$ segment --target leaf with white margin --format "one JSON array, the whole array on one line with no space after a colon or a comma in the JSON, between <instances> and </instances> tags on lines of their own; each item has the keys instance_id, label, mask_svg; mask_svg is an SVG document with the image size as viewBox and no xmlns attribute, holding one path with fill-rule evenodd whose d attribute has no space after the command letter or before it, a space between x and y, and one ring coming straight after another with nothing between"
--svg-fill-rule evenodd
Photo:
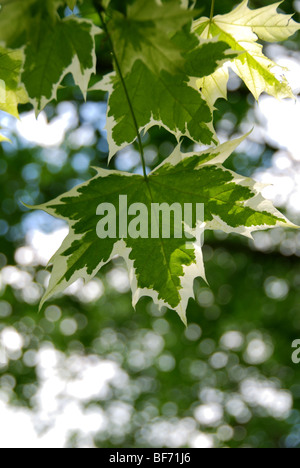
<instances>
[{"instance_id":1,"label":"leaf with white margin","mask_svg":"<svg viewBox=\"0 0 300 468\"><path fill-rule=\"evenodd\" d=\"M172 41L172 37L193 19L197 11L183 8L178 0L170 0L164 3L160 3L155 0L140 0L128 5L126 16L116 11L112 11L112 17L107 26L114 46L114 50L124 76L131 71L137 60L141 60L154 73L159 73L162 69L171 72L176 71L177 66L184 62L182 55L182 48L176 46Z\"/></svg>"},{"instance_id":2,"label":"leaf with white margin","mask_svg":"<svg viewBox=\"0 0 300 468\"><path fill-rule=\"evenodd\" d=\"M229 14L215 16L211 21L207 18L201 18L194 22L193 30L202 38L208 38L217 37L221 40L227 42L233 50L242 52L239 56L230 62L231 67L245 83L257 101L261 94L265 92L277 98L294 98L293 93L284 75L284 69L266 57L263 53L263 46L257 43L258 37L271 42L285 40L299 29L299 25L291 19L290 15L277 14L278 3L270 6L261 8L254 10L250 10L247 5L249 1L245 0ZM209 86L213 85L210 81ZM208 94L209 90L204 92ZM219 94L215 91L216 96Z\"/></svg>"},{"instance_id":3,"label":"leaf with white margin","mask_svg":"<svg viewBox=\"0 0 300 468\"><path fill-rule=\"evenodd\" d=\"M22 50L7 49L0 46L0 110L8 113L19 119L18 104L24 104L28 102L28 97L24 89L20 84L21 69L22 69L24 57Z\"/></svg>"},{"instance_id":4,"label":"leaf with white margin","mask_svg":"<svg viewBox=\"0 0 300 468\"><path fill-rule=\"evenodd\" d=\"M110 75L98 86L91 88L106 90L111 94L109 101L107 122L108 140L111 159L116 152L131 143L137 138L136 125L131 115L132 106L139 130L147 130L154 125L161 125L174 134L178 140L184 135L199 143L207 145L218 142L212 124L212 113L202 98L197 95L197 86L195 78L208 76L230 59L235 58L238 54L230 49L226 43L216 40L200 40L191 30L191 19L198 13L188 8L187 2L178 2L178 0L142 0L128 5L126 15L116 11L112 12L112 17L108 24L108 29L130 99L130 106L119 76Z\"/></svg>"},{"instance_id":5,"label":"leaf with white margin","mask_svg":"<svg viewBox=\"0 0 300 468\"><path fill-rule=\"evenodd\" d=\"M73 16L62 20L58 19L54 25L47 21L43 21L42 28L40 24L40 37L37 45L30 43L26 46L25 53L25 61L22 76L22 81L26 88L30 101L34 106L37 113L43 109L51 100L56 99L57 90L63 79L68 73L72 73L75 82L80 88L85 98L91 76L96 72L95 35L100 33L99 28L94 25L91 21L77 18Z\"/></svg>"},{"instance_id":6,"label":"leaf with white margin","mask_svg":"<svg viewBox=\"0 0 300 468\"><path fill-rule=\"evenodd\" d=\"M220 229L226 232L233 232L248 236L254 231L279 226L294 226L269 202L264 200L260 192L260 186L251 179L240 176L224 168L222 164L245 137L220 146L200 153L182 154L178 146L172 155L149 175L147 179L139 175L98 169L96 177L54 200L41 206L35 207L68 222L70 230L61 247L52 259L53 269L48 289L43 299L42 304L55 294L61 292L80 277L87 281L93 278L101 268L116 255L123 257L127 263L133 295L133 306L143 296L150 296L159 307L166 306L176 311L186 324L186 310L189 299L194 296L193 289L193 282L196 277L205 278L201 244L196 242L203 229ZM100 239L97 235L97 225L102 218L97 215L99 204L112 204L117 220L121 214L125 228L130 233L130 226L136 217L124 215L128 209L120 204L120 195L127 195L127 206L132 208L137 202L149 210L146 219L149 230L143 233L144 238L131 236L124 232L121 222L117 225L115 233L110 232L111 238ZM192 219L176 224L174 216L171 221L171 235L168 239L162 235L163 224L161 218L150 217L152 203L165 204L169 207L176 203L184 210L185 204L205 204L205 211ZM159 229L159 235L156 239L150 234L153 226ZM189 247L184 233L188 233L194 237ZM174 229L181 230L180 236L174 235Z\"/></svg>"},{"instance_id":7,"label":"leaf with white margin","mask_svg":"<svg viewBox=\"0 0 300 468\"><path fill-rule=\"evenodd\" d=\"M175 74L162 70L157 74L153 73L142 61L136 61L131 71L124 79L131 105L140 131L147 130L155 125L162 126L175 135L178 141L185 135L197 143L201 143L207 145L216 144L217 140L212 123L212 113L210 108L199 93L196 82L198 78L209 75L230 58L237 55L224 43L214 40L202 44L193 49L186 52L184 65L181 72L179 71ZM134 141L137 137L135 125L131 115L131 110L122 83L117 74L113 73L109 75L90 89L108 91L109 95L106 127L110 152L109 156L110 160L118 151Z\"/></svg>"}]
</instances>

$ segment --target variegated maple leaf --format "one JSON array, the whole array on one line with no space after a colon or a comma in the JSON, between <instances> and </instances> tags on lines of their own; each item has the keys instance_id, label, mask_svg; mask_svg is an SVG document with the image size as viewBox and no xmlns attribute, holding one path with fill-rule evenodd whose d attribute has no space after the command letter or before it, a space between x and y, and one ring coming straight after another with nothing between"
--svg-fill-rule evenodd
<instances>
[{"instance_id":1,"label":"variegated maple leaf","mask_svg":"<svg viewBox=\"0 0 300 468\"><path fill-rule=\"evenodd\" d=\"M18 106L20 104L28 102L28 97L24 87L20 83L21 70L22 68L24 58L23 51L10 49L0 46L0 110L8 113L17 118L19 117ZM8 139L0 135L0 141L8 141Z\"/></svg>"},{"instance_id":2,"label":"variegated maple leaf","mask_svg":"<svg viewBox=\"0 0 300 468\"><path fill-rule=\"evenodd\" d=\"M252 10L248 8L248 0L245 0L229 14L216 16L211 19L203 17L194 22L193 29L200 38L207 39L215 37L225 42L234 50L239 51L240 55L213 74L198 81L198 85L208 103L212 106L219 97L227 98L228 66L243 80L257 101L261 94L265 92L277 98L294 98L293 93L284 75L284 70L263 54L263 46L258 43L258 39L269 42L284 41L300 29L300 25L293 20L291 15L280 14L276 11L282 2L276 3L265 7ZM277 72L281 69L281 73Z\"/></svg>"},{"instance_id":3,"label":"variegated maple leaf","mask_svg":"<svg viewBox=\"0 0 300 468\"><path fill-rule=\"evenodd\" d=\"M23 51L19 50L8 49L0 46L0 73L1 87L0 106L0 110L8 113L18 118L19 117L18 104L28 102L28 97L24 88L20 83L21 70L23 65L24 56Z\"/></svg>"},{"instance_id":4,"label":"variegated maple leaf","mask_svg":"<svg viewBox=\"0 0 300 468\"><path fill-rule=\"evenodd\" d=\"M93 179L52 201L36 208L68 222L70 230L61 247L52 259L53 269L48 289L43 299L43 303L57 293L61 292L79 278L89 280L116 255L123 257L127 263L135 305L142 296L150 296L159 307L166 306L176 311L185 323L188 300L193 296L193 280L197 277L205 278L200 236L203 229L217 229L229 233L237 233L249 237L253 231L280 226L291 227L291 223L268 201L261 196L261 185L251 179L240 176L224 168L223 163L242 140L242 138L200 153L182 154L178 146L173 154L146 179L139 175L99 169ZM200 211L180 224L174 213L174 219L170 213L176 207L183 211L188 204L204 205L204 212ZM166 219L159 216L153 217L146 228L143 223L154 205L169 212L169 231L165 236ZM186 237L193 237L188 246ZM126 197L126 207L120 199ZM177 235L181 225L183 234ZM99 231L107 233L100 236ZM142 218L144 209L147 214ZM119 221L114 225L114 219Z\"/></svg>"},{"instance_id":5,"label":"variegated maple leaf","mask_svg":"<svg viewBox=\"0 0 300 468\"><path fill-rule=\"evenodd\" d=\"M90 79L92 75L96 70L95 36L100 30L92 22L74 17L67 17L62 20L57 19L53 25L47 21L43 22L38 25L40 29L40 34L38 46L34 43L29 42L25 50L25 58L24 67L22 75L22 81L26 88L30 101L34 105L36 112L40 111L52 100L56 98L57 90L63 79L68 73L72 73L76 84L79 86L84 96L86 95Z\"/></svg>"},{"instance_id":6,"label":"variegated maple leaf","mask_svg":"<svg viewBox=\"0 0 300 468\"><path fill-rule=\"evenodd\" d=\"M177 0L169 0L163 3L156 0L141 0L128 6L126 15L114 12L108 24L108 31L112 40L116 57L124 79L122 80L118 73L113 73L107 76L90 90L103 90L109 92L107 123L108 140L110 151L110 159L118 151L134 141L137 137L136 126L131 114L133 110L139 131L147 130L154 125L162 126L175 135L179 141L182 136L187 136L196 142L207 145L218 143L212 124L213 114L207 103L199 94L195 78L201 78L211 74L229 60L236 57L238 53L231 50L227 43L215 39L209 40L200 40L191 31L191 21L196 12ZM124 91L125 84L128 96Z\"/></svg>"}]
</instances>

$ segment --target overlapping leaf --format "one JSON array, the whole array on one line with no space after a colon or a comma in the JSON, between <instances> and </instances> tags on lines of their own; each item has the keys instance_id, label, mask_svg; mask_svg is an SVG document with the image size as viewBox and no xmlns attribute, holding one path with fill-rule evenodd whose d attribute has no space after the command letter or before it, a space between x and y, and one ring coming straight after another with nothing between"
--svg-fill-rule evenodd
<instances>
[{"instance_id":1,"label":"overlapping leaf","mask_svg":"<svg viewBox=\"0 0 300 468\"><path fill-rule=\"evenodd\" d=\"M82 20L74 17L70 17L63 20L59 20L53 25L47 21L42 22L39 26L40 37L38 43L29 43L24 51L26 56L22 78L30 99L37 111L42 110L46 104L56 97L57 90L64 77L69 73L72 73L76 84L79 86L85 96L91 76L96 70L95 39L95 35L100 31L89 20Z\"/></svg>"},{"instance_id":2,"label":"overlapping leaf","mask_svg":"<svg viewBox=\"0 0 300 468\"><path fill-rule=\"evenodd\" d=\"M185 135L196 141L206 144L216 143L216 138L212 124L212 114L207 104L200 96L196 86L191 86L187 81L187 77L183 75L172 75L166 72L161 72L158 78L141 62L137 62L134 66L132 72L125 79L131 104L138 122L139 130L148 129L154 125L161 125L171 132L179 139ZM107 77L98 87L103 90L111 91L106 125L110 150L110 158L120 149L133 142L136 138L136 130L130 112L130 108L121 83L117 75L113 74Z\"/></svg>"},{"instance_id":3,"label":"overlapping leaf","mask_svg":"<svg viewBox=\"0 0 300 468\"><path fill-rule=\"evenodd\" d=\"M89 280L98 272L100 268L117 254L123 257L127 262L133 293L133 303L136 304L140 297L146 295L152 297L159 306L167 306L177 311L184 322L186 320L185 313L189 298L193 296L193 279L198 276L205 278L201 247L195 241L191 249L186 245L187 239L183 236L176 237L172 232L170 238L165 238L162 232L162 222L151 218L151 229L156 222L159 226L159 236L155 239L150 232L150 222L148 232L143 231L142 237L134 238L130 235L130 224L136 218L128 216L128 235L117 228L113 238L100 239L97 235L97 225L101 217L96 215L99 204L108 203L114 206L117 218L121 213L124 218L124 208L120 207L120 195L127 196L128 208L136 203L143 204L151 213L151 204L155 203L172 205L177 202L183 210L186 204L205 204L204 217L194 217L190 224L184 224L184 231L197 238L200 230L205 225L206 229L220 229L226 232L234 232L250 236L252 231L278 226L290 226L288 220L261 196L259 184L250 179L239 176L224 168L222 164L240 142L240 139L199 154L182 154L178 147L172 155L145 180L142 176L112 171L99 170L95 178L53 201L39 207L52 215L68 221L70 228L69 234L52 260L54 265L51 280L43 301L48 299L54 294L62 291L80 277Z\"/></svg>"},{"instance_id":4,"label":"overlapping leaf","mask_svg":"<svg viewBox=\"0 0 300 468\"><path fill-rule=\"evenodd\" d=\"M5 43L9 47L17 47L21 46L30 38L34 37L36 33L36 22L47 18L48 21L53 21L56 17L57 8L64 3L64 0L1 0L0 21L0 41Z\"/></svg>"},{"instance_id":5,"label":"overlapping leaf","mask_svg":"<svg viewBox=\"0 0 300 468\"><path fill-rule=\"evenodd\" d=\"M293 94L284 75L285 70L281 69L281 74L278 73L279 67L263 54L263 47L257 42L258 38L271 42L285 40L297 31L300 27L290 16L277 13L277 9L281 2L251 11L248 7L248 0L244 0L240 5L229 14L215 16L211 22L208 18L202 18L194 23L194 29L201 38L217 37L221 40L227 42L233 50L241 51L240 55L230 63L231 68L236 72L245 83L257 100L263 91L277 98L293 97ZM198 84L202 89L203 95L212 105L218 97L226 97L226 90L228 79L228 75L225 69L223 75L218 70L217 75L199 80Z\"/></svg>"},{"instance_id":6,"label":"overlapping leaf","mask_svg":"<svg viewBox=\"0 0 300 468\"><path fill-rule=\"evenodd\" d=\"M183 8L178 1L173 0L160 4L156 0L144 1L129 6L126 17L120 13L115 13L108 26L114 47L131 103L130 106L118 73L112 74L92 89L101 89L110 92L107 125L110 158L120 149L133 142L137 136L134 121L130 116L132 107L140 131L158 125L165 127L179 139L183 136L187 136L198 143L209 145L217 142L212 123L212 113L209 107L198 91L195 79L211 74L225 62L237 56L237 53L232 51L225 42L213 40L200 42L195 35L190 32L190 21L195 12Z\"/></svg>"},{"instance_id":7,"label":"overlapping leaf","mask_svg":"<svg viewBox=\"0 0 300 468\"><path fill-rule=\"evenodd\" d=\"M171 0L159 6L157 0L141 0L128 6L126 17L118 12L114 12L112 18L108 24L109 32L113 42L115 51L123 74L130 73L135 62L140 60L155 74L163 70L171 72L176 72L178 66L183 65L184 61L181 53L182 49L175 46L172 37L188 23L190 22L195 15L195 11L182 8L178 0Z\"/></svg>"},{"instance_id":8,"label":"overlapping leaf","mask_svg":"<svg viewBox=\"0 0 300 468\"><path fill-rule=\"evenodd\" d=\"M18 45L18 40L27 30L28 25L31 20L31 8L36 2L36 0L17 0L13 1L9 0L2 0L0 3L1 7L0 14L0 41L5 43L9 47L13 46Z\"/></svg>"},{"instance_id":9,"label":"overlapping leaf","mask_svg":"<svg viewBox=\"0 0 300 468\"><path fill-rule=\"evenodd\" d=\"M15 117L19 117L18 108L18 104L28 102L28 98L24 88L20 84L20 78L23 61L23 51L17 50L6 49L0 46L0 78L1 82L0 99L0 110L7 112Z\"/></svg>"},{"instance_id":10,"label":"overlapping leaf","mask_svg":"<svg viewBox=\"0 0 300 468\"><path fill-rule=\"evenodd\" d=\"M144 295L152 297L159 307L166 306L176 310L184 322L188 300L193 296L193 279L198 276L205 277L200 238L203 227L250 236L253 231L279 226L293 226L261 194L261 185L225 169L223 163L242 139L199 153L182 154L179 148L147 178L138 175L100 170L95 178L53 201L38 208L69 222L70 232L53 259L53 270L49 286L43 301L62 291L79 278L90 279L117 254L124 258L128 266L132 288L134 305ZM245 82L256 98L264 91L277 97L291 97L292 93L284 79L277 78L273 72L275 64L264 56L257 39L272 41L285 39L300 28L289 16L277 14L278 4L253 11L248 8L246 0L230 14L216 17L211 21L205 18L196 21L193 33L191 27L195 11L188 9L188 0L127 0L127 15L114 11L110 0L101 5L109 6L111 17L108 30L122 74L113 72L92 88L109 91L107 127L111 157L120 149L133 142L137 136L135 121L140 132L154 125L163 126L180 140L184 135L200 144L218 144L212 121L213 104L219 96L226 96L229 64ZM20 83L20 75L29 97L37 112L56 96L58 87L67 73L72 73L76 84L86 93L91 76L96 70L95 36L100 30L91 22L74 16L61 19L57 12L59 5L75 9L76 0L5 0L1 1L0 40L7 45L0 48L0 93L3 101L0 108L17 116L18 104L27 97ZM153 204L170 209L176 205L182 214L188 204L205 206L205 211L183 222L170 217L170 237L162 235L166 226L159 217L149 218ZM98 205L110 203L117 218L128 211L119 202L125 197L131 210L115 229L115 235L100 238L97 231L102 213L98 211ZM150 223L146 230L137 214L143 205ZM131 235L131 226L140 226L140 235ZM152 236L153 222L158 236ZM25 59L19 48L24 44ZM191 243L187 244L187 233Z\"/></svg>"},{"instance_id":11,"label":"overlapping leaf","mask_svg":"<svg viewBox=\"0 0 300 468\"><path fill-rule=\"evenodd\" d=\"M221 17L219 15L219 21L227 24L236 26L251 27L253 31L257 34L260 39L269 42L277 42L286 40L300 29L300 25L293 20L291 15L278 13L277 10L284 1L277 2L265 7L252 10L247 7L248 1L244 0L234 11Z\"/></svg>"},{"instance_id":12,"label":"overlapping leaf","mask_svg":"<svg viewBox=\"0 0 300 468\"><path fill-rule=\"evenodd\" d=\"M1 46L0 47L0 110L8 113L17 118L19 117L18 108L19 104L28 102L28 97L24 87L20 83L20 77L23 60L23 51L17 50L7 49ZM0 135L0 141L9 141L5 136Z\"/></svg>"}]
</instances>

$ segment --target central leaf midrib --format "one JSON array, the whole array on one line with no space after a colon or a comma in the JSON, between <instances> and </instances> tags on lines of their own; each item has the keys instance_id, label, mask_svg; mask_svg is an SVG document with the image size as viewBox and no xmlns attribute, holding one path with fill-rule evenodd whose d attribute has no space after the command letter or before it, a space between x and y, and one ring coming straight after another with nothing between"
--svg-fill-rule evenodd
<instances>
[{"instance_id":1,"label":"central leaf midrib","mask_svg":"<svg viewBox=\"0 0 300 468\"><path fill-rule=\"evenodd\" d=\"M178 288L173 278L177 277L176 275L171 272L169 264L167 260L167 257L163 240L161 236L159 236L159 238L161 245L164 261L168 271L168 274L174 287L176 292L179 299L178 305L179 305L181 300ZM150 186L150 183L149 178L146 182L148 192L151 202L151 203L155 203L154 200ZM159 223L158 221L158 225L159 227ZM159 291L157 291L158 293L159 295ZM154 221L157 222L157 220Z\"/></svg>"}]
</instances>

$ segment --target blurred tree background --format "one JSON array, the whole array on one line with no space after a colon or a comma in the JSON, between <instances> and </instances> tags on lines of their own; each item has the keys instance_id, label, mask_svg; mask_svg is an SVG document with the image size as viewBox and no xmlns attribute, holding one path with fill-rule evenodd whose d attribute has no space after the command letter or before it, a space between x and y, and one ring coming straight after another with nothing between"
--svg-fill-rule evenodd
<instances>
[{"instance_id":1,"label":"blurred tree background","mask_svg":"<svg viewBox=\"0 0 300 468\"><path fill-rule=\"evenodd\" d=\"M88 103L84 102L79 91L67 76L68 88L60 90L61 104L48 106L36 123L32 109L24 105L21 121L17 122L2 113L0 120L13 142L3 144L0 151L0 446L5 447L260 447L300 447L300 366L292 362L292 342L300 337L300 233L287 230L258 233L252 241L217 233L206 234L204 252L209 286L200 280L195 282L196 301L190 301L188 312L188 328L184 328L175 312L164 310L160 313L149 299L141 299L135 312L131 305L128 276L123 262L117 259L110 264L88 285L78 282L39 313L38 305L49 277L47 262L67 232L64 224L40 212L31 212L21 203L38 204L51 199L93 176L93 166L107 167L107 145L104 127L106 110L105 95L99 103L99 93L90 93ZM237 77L231 77L228 101L218 100L216 113L218 133L222 141L248 131L256 121L255 131L229 161L228 167L263 182L275 184L266 194L296 223L300 221L300 203L299 102L279 102L264 96L258 106ZM268 46L268 55L291 68L289 75L296 94L300 93L299 34L285 44ZM170 154L176 143L171 135L157 127L143 138L148 167L154 167ZM141 172L138 150L133 146L119 154L111 163L111 168ZM111 59L105 37L98 38L99 76L111 71ZM287 0L280 7L288 13L297 12L295 18L299 21L300 2ZM97 20L91 2L84 0L79 11L80 15ZM228 13L237 2L224 0L216 3L216 13ZM196 5L209 15L210 0L199 0ZM268 5L269 1L257 0L250 3L253 8ZM186 150L191 149L190 142L185 141Z\"/></svg>"}]
</instances>

